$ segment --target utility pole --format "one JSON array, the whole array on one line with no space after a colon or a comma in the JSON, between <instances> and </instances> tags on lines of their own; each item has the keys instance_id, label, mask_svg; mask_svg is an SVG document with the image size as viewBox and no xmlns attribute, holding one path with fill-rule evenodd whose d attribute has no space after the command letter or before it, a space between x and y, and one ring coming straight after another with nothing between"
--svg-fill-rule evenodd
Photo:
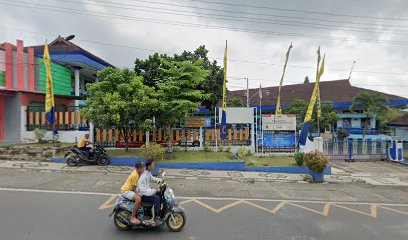
<instances>
[{"instance_id":1,"label":"utility pole","mask_svg":"<svg viewBox=\"0 0 408 240\"><path fill-rule=\"evenodd\" d=\"M249 98L250 98L249 95L249 79L248 78L244 78L246 79L247 90L246 88L246 99L247 97L246 106L249 107L250 107Z\"/></svg>"},{"instance_id":2,"label":"utility pole","mask_svg":"<svg viewBox=\"0 0 408 240\"><path fill-rule=\"evenodd\" d=\"M348 80L350 80L351 76L352 73L355 65L356 61L353 61L349 74Z\"/></svg>"}]
</instances>

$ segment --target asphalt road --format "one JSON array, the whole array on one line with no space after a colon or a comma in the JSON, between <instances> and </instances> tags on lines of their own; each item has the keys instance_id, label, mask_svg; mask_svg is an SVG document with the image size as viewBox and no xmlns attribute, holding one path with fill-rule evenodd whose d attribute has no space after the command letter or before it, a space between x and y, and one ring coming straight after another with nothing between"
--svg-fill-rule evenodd
<instances>
[{"instance_id":1,"label":"asphalt road","mask_svg":"<svg viewBox=\"0 0 408 240\"><path fill-rule=\"evenodd\" d=\"M111 195L99 194L94 195L63 192L31 192L0 189L0 240L52 240L85 239L89 240L126 239L160 239L189 240L232 239L236 240L259 239L373 239L408 239L408 204L394 204L336 203L291 201L272 200L266 201L242 199L227 200L221 199L184 198L179 200L187 211L187 223L183 231L178 233L171 233L165 228L159 230L119 232L114 226L112 218L107 217L111 210Z\"/></svg>"}]
</instances>

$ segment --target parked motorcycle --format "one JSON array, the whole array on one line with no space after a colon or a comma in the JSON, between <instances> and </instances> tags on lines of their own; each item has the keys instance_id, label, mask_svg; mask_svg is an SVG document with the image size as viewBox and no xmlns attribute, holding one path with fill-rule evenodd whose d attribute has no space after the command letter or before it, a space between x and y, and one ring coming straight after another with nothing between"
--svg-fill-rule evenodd
<instances>
[{"instance_id":1,"label":"parked motorcycle","mask_svg":"<svg viewBox=\"0 0 408 240\"><path fill-rule=\"evenodd\" d=\"M73 167L78 165L79 164L88 163L95 164L95 163L102 166L107 165L109 164L110 160L104 148L98 145L95 145L93 149L88 152L83 151L75 147L70 150L70 152L66 153L64 157L66 161L67 165Z\"/></svg>"},{"instance_id":2,"label":"parked motorcycle","mask_svg":"<svg viewBox=\"0 0 408 240\"><path fill-rule=\"evenodd\" d=\"M142 202L141 207L137 213L137 217L142 223L138 225L133 225L129 222L134 204L133 200L126 199L119 195L114 209L109 216L114 215L114 223L117 228L122 231L132 229L155 228L163 227L165 223L171 232L178 232L182 230L186 222L186 218L184 210L181 206L179 206L176 200L172 189L168 187L166 182L164 180L160 185L160 191L159 195L162 201L161 212L161 225L156 225L152 220L153 215L152 211L153 203ZM165 173L161 173L162 178L164 177Z\"/></svg>"}]
</instances>

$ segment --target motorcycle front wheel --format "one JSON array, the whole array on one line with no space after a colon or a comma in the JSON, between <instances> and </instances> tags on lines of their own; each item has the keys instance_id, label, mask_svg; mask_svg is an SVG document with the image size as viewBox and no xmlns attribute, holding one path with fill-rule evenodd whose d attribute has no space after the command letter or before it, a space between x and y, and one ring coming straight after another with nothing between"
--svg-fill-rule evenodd
<instances>
[{"instance_id":1,"label":"motorcycle front wheel","mask_svg":"<svg viewBox=\"0 0 408 240\"><path fill-rule=\"evenodd\" d=\"M70 155L66 158L66 162L68 166L73 167L77 166L78 164L78 162L75 156Z\"/></svg>"},{"instance_id":2,"label":"motorcycle front wheel","mask_svg":"<svg viewBox=\"0 0 408 240\"><path fill-rule=\"evenodd\" d=\"M185 212L172 212L168 218L167 219L166 224L170 231L173 232L180 232L183 228L185 225L186 221L186 217L184 213Z\"/></svg>"},{"instance_id":3,"label":"motorcycle front wheel","mask_svg":"<svg viewBox=\"0 0 408 240\"><path fill-rule=\"evenodd\" d=\"M101 166L103 166L108 165L110 161L108 156L104 155L100 156L97 160L97 164Z\"/></svg>"},{"instance_id":4,"label":"motorcycle front wheel","mask_svg":"<svg viewBox=\"0 0 408 240\"><path fill-rule=\"evenodd\" d=\"M120 221L119 217L120 218L127 220L129 222L130 222L131 214L129 211L123 209L119 209L121 210L116 211L114 215L114 223L118 230L123 231L127 230L130 228L129 225L126 224L121 221Z\"/></svg>"}]
</instances>

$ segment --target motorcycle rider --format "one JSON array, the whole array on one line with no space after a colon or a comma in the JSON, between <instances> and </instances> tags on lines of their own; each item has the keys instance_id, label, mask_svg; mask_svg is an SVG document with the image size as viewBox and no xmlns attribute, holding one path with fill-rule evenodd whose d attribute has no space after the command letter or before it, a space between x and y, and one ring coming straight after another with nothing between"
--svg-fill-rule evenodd
<instances>
[{"instance_id":1,"label":"motorcycle rider","mask_svg":"<svg viewBox=\"0 0 408 240\"><path fill-rule=\"evenodd\" d=\"M136 188L138 184L139 176L143 173L145 168L145 164L141 161L140 161L135 164L135 168L132 172L128 177L126 181L121 188L121 196L127 199L135 201L134 202L134 206L132 210L132 214L130 220L131 224L135 225L139 225L141 222L140 220L136 218L136 215L141 203L141 196L136 193Z\"/></svg>"},{"instance_id":2,"label":"motorcycle rider","mask_svg":"<svg viewBox=\"0 0 408 240\"><path fill-rule=\"evenodd\" d=\"M86 153L88 158L89 158L91 154L90 155L90 151L92 150L92 147L87 147L87 145L92 145L92 143L89 139L89 134L85 134L83 138L78 142L77 147L82 151Z\"/></svg>"},{"instance_id":3,"label":"motorcycle rider","mask_svg":"<svg viewBox=\"0 0 408 240\"><path fill-rule=\"evenodd\" d=\"M154 189L150 187L150 182L160 183L162 179L154 177L153 177L151 173L155 167L155 162L152 160L148 160L146 163L146 171L143 172L138 181L137 188L137 193L143 198L141 198L143 202L149 202L153 203L154 209L154 220L157 225L161 224L160 218L161 208L161 199L158 193L160 193L160 188Z\"/></svg>"}]
</instances>

